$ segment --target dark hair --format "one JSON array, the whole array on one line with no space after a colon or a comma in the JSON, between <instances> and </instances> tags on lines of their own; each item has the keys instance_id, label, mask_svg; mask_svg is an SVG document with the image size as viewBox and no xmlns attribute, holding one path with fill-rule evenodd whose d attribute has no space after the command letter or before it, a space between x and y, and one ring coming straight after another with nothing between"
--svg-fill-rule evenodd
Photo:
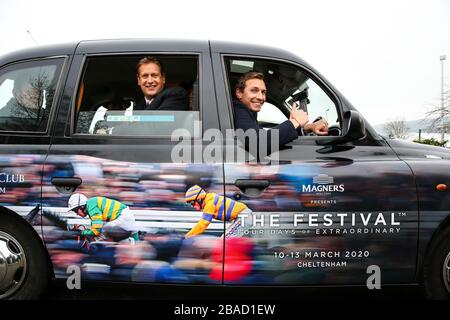
<instances>
[{"instance_id":1,"label":"dark hair","mask_svg":"<svg viewBox=\"0 0 450 320\"><path fill-rule=\"evenodd\" d=\"M258 79L264 81L264 75L262 74L263 73L251 71L253 72L248 72L244 74L239 78L237 83L235 89L241 91L239 92L243 92L245 88L246 84L246 81L253 79Z\"/></svg>"},{"instance_id":2,"label":"dark hair","mask_svg":"<svg viewBox=\"0 0 450 320\"><path fill-rule=\"evenodd\" d=\"M139 74L139 69L142 65L146 64L153 63L159 66L160 71L161 75L164 75L164 72L163 67L160 61L157 59L151 56L147 56L140 59L136 67L136 72L138 76Z\"/></svg>"}]
</instances>

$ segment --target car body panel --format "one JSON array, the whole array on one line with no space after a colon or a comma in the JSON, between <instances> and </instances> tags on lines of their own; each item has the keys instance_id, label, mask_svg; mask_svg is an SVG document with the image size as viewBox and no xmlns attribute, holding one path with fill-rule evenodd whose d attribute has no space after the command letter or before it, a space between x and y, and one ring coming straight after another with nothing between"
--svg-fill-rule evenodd
<instances>
[{"instance_id":1,"label":"car body panel","mask_svg":"<svg viewBox=\"0 0 450 320\"><path fill-rule=\"evenodd\" d=\"M450 212L449 208L450 202L449 190L444 190L440 191L436 188L439 184L450 185L450 152L447 148L425 145L393 139L386 140L400 158L410 166L414 173L417 189L419 209L419 225L418 266L420 271L430 247L430 244L433 239L444 227L449 225L450 221Z\"/></svg>"}]
</instances>

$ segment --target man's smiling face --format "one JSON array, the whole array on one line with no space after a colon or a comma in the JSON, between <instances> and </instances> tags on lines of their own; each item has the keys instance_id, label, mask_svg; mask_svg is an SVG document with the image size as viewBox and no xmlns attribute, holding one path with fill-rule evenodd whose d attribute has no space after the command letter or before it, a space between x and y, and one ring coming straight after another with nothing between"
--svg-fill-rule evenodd
<instances>
[{"instance_id":1,"label":"man's smiling face","mask_svg":"<svg viewBox=\"0 0 450 320\"><path fill-rule=\"evenodd\" d=\"M139 66L139 73L137 77L138 83L143 93L148 100L153 99L157 94L163 90L165 82L165 76L161 74L160 68L157 64L153 63L149 63Z\"/></svg>"},{"instance_id":2,"label":"man's smiling face","mask_svg":"<svg viewBox=\"0 0 450 320\"><path fill-rule=\"evenodd\" d=\"M259 112L262 106L266 100L266 87L264 81L259 79L250 79L245 82L245 87L243 91L240 91L238 88L236 91L236 95L239 100L253 112Z\"/></svg>"}]
</instances>

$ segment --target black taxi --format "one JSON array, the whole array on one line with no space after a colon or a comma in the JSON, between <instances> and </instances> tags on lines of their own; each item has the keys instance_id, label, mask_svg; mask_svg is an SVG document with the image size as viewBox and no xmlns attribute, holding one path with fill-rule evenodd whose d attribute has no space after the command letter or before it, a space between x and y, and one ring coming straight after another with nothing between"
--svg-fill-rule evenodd
<instances>
[{"instance_id":1,"label":"black taxi","mask_svg":"<svg viewBox=\"0 0 450 320\"><path fill-rule=\"evenodd\" d=\"M38 47L15 52L0 57L0 299L39 298L52 278L67 278L68 286L78 276L83 280L153 283L258 286L371 286L371 270L379 270L378 286L408 284L423 285L430 298L450 298L450 153L448 149L388 139L379 135L345 97L316 70L294 54L274 48L216 41L133 40L102 40ZM239 78L250 72L262 73L266 87L264 103L256 117L262 131L275 129L291 118L292 106L300 106L311 121L320 117L328 123L328 135L304 134L262 156L255 154L237 135L234 105ZM184 101L166 108L150 107L158 98L150 93L161 88L169 95L182 91ZM140 74L143 58L159 67L144 76ZM239 217L232 214L241 207Z\"/></svg>"}]
</instances>

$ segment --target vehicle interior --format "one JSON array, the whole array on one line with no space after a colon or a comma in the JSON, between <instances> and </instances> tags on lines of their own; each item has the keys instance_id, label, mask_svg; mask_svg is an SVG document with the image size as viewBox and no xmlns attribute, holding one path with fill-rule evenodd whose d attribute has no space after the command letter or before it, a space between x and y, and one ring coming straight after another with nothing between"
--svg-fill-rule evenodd
<instances>
[{"instance_id":1,"label":"vehicle interior","mask_svg":"<svg viewBox=\"0 0 450 320\"><path fill-rule=\"evenodd\" d=\"M232 100L236 100L235 91L235 87L240 77L245 73L254 71L263 73L267 90L266 97L266 101L258 115L258 122L265 128L270 128L275 126L288 119L292 107L292 103L295 102L298 108L302 109L307 112L311 122L318 117L326 118L330 126L339 127L339 117L335 103L329 97L326 92L317 85L307 74L303 72L297 67L280 62L260 59L234 58L227 58L226 63L228 75L229 85ZM339 135L339 133L332 131L331 135Z\"/></svg>"},{"instance_id":2,"label":"vehicle interior","mask_svg":"<svg viewBox=\"0 0 450 320\"><path fill-rule=\"evenodd\" d=\"M92 133L94 125L93 120L98 110L108 110L109 114L120 115L126 110L132 110L138 101L143 99L143 95L137 83L136 66L138 62L144 55L137 56L127 56L93 57L88 60L85 66L82 81L78 91L77 104L77 120L76 133ZM199 111L198 100L199 91L198 84L198 58L195 56L182 56L154 55L154 57L160 61L164 68L166 83L165 88L169 87L180 86L187 90L189 97L189 111ZM176 111L175 114L183 112L181 111ZM163 111L153 111L154 113Z\"/></svg>"}]
</instances>

